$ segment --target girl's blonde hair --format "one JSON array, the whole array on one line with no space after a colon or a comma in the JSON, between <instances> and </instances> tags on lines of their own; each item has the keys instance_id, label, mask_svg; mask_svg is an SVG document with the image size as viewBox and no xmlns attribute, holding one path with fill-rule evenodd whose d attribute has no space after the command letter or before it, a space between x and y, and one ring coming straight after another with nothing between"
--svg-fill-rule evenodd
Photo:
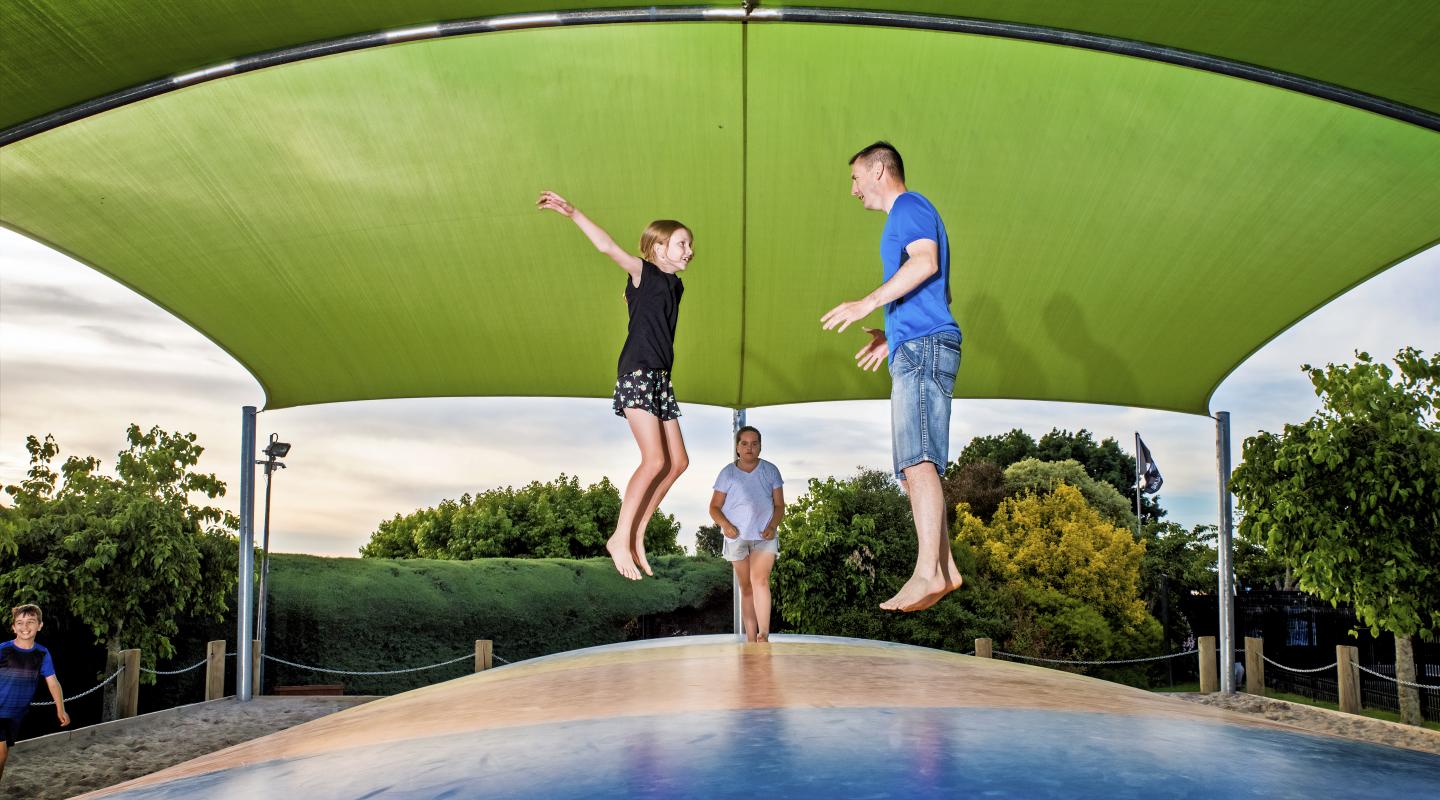
<instances>
[{"instance_id":1,"label":"girl's blonde hair","mask_svg":"<svg viewBox=\"0 0 1440 800\"><path fill-rule=\"evenodd\" d=\"M680 229L689 230L687 226L676 220L662 219L651 222L642 234L640 241L640 254L642 258L648 260L654 258L653 249L656 244L668 245L670 238Z\"/></svg>"}]
</instances>

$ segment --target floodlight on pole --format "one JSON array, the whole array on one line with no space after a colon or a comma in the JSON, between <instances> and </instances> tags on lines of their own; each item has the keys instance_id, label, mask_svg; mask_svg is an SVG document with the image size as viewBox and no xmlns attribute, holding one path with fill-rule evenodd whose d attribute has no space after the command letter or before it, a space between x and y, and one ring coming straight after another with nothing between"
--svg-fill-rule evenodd
<instances>
[{"instance_id":1,"label":"floodlight on pole","mask_svg":"<svg viewBox=\"0 0 1440 800\"><path fill-rule=\"evenodd\" d=\"M278 441L278 434L272 433L269 442L263 451L266 456L272 461L276 459L285 457L292 446L288 443ZM283 464L278 465L283 468Z\"/></svg>"},{"instance_id":2,"label":"floodlight on pole","mask_svg":"<svg viewBox=\"0 0 1440 800\"><path fill-rule=\"evenodd\" d=\"M284 469L286 465L276 459L287 456L292 445L279 441L278 434L272 433L269 442L262 452L267 456L265 460L257 460L256 464L263 466L266 480L266 488L261 565L255 632L255 638L260 642L260 655L259 664L256 670L256 683L263 688L263 671L267 637L266 632L269 534L270 528L271 476L276 469Z\"/></svg>"}]
</instances>

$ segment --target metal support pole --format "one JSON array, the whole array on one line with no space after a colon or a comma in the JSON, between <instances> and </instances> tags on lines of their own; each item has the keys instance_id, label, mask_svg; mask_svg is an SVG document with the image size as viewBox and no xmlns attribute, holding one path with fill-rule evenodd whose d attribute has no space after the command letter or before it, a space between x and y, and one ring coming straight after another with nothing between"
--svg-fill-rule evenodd
<instances>
[{"instance_id":1,"label":"metal support pole","mask_svg":"<svg viewBox=\"0 0 1440 800\"><path fill-rule=\"evenodd\" d=\"M241 703L252 699L252 648L254 549L253 533L256 423L256 407L246 405L242 410L242 430L239 525L239 562L237 594L237 667L236 696Z\"/></svg>"},{"instance_id":2,"label":"metal support pole","mask_svg":"<svg viewBox=\"0 0 1440 800\"><path fill-rule=\"evenodd\" d=\"M1216 414L1217 453L1219 486L1219 528L1217 550L1220 665L1219 670L1220 692L1233 693L1236 689L1234 680L1235 628L1232 521L1231 493L1229 487L1231 470L1230 431L1230 412L1221 411Z\"/></svg>"},{"instance_id":3,"label":"metal support pole","mask_svg":"<svg viewBox=\"0 0 1440 800\"><path fill-rule=\"evenodd\" d=\"M736 635L743 639L745 635L743 624L743 618L740 587L738 581L732 570L733 622ZM739 430L746 425L746 411L742 409L735 409L732 413L732 459L734 437L738 435Z\"/></svg>"},{"instance_id":4,"label":"metal support pole","mask_svg":"<svg viewBox=\"0 0 1440 800\"><path fill-rule=\"evenodd\" d=\"M266 481L266 491L263 528L262 551L256 621L256 639L260 644L260 657L256 671L255 683L263 689L264 654L267 646L267 608L270 524L271 486L274 469L274 459L265 462L264 472Z\"/></svg>"}]
</instances>

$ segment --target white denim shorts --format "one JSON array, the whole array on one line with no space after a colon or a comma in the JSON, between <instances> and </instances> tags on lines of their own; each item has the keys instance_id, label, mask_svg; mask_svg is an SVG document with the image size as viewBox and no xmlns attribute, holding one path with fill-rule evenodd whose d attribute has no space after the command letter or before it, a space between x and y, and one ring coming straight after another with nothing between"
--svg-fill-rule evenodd
<instances>
[{"instance_id":1,"label":"white denim shorts","mask_svg":"<svg viewBox=\"0 0 1440 800\"><path fill-rule=\"evenodd\" d=\"M767 552L778 556L779 546L778 537L770 539L764 539L724 538L722 555L725 560L733 562L745 560L752 552Z\"/></svg>"}]
</instances>

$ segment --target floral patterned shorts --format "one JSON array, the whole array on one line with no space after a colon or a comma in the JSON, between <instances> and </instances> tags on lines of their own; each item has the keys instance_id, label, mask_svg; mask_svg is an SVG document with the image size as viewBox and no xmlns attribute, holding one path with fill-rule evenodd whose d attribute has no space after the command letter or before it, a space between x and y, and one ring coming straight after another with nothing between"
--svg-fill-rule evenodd
<instances>
[{"instance_id":1,"label":"floral patterned shorts","mask_svg":"<svg viewBox=\"0 0 1440 800\"><path fill-rule=\"evenodd\" d=\"M614 393L613 410L617 416L625 417L625 409L633 408L648 412L662 421L677 419L681 414L668 371L655 369L649 370L641 369L618 377Z\"/></svg>"}]
</instances>

